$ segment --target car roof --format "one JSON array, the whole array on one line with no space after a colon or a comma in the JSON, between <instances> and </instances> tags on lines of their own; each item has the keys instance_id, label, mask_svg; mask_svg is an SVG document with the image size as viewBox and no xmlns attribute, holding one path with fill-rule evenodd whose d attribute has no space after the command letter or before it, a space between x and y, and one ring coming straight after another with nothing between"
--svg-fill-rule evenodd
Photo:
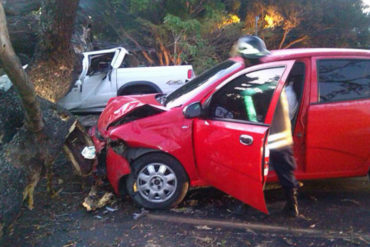
<instances>
[{"instance_id":1,"label":"car roof","mask_svg":"<svg viewBox=\"0 0 370 247\"><path fill-rule=\"evenodd\" d=\"M272 50L271 54L266 56L261 59L264 62L270 62L275 61L295 59L304 57L321 56L370 56L370 50L360 49L333 48L298 48L294 49L290 49Z\"/></svg>"}]
</instances>

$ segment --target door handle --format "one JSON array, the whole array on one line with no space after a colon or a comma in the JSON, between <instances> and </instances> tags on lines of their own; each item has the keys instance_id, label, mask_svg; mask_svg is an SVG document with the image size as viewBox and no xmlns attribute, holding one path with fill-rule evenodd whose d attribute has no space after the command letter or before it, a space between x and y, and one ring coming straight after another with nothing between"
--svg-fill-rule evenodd
<instances>
[{"instance_id":1,"label":"door handle","mask_svg":"<svg viewBox=\"0 0 370 247\"><path fill-rule=\"evenodd\" d=\"M248 135L240 135L240 143L244 145L251 145L253 142L253 137Z\"/></svg>"}]
</instances>

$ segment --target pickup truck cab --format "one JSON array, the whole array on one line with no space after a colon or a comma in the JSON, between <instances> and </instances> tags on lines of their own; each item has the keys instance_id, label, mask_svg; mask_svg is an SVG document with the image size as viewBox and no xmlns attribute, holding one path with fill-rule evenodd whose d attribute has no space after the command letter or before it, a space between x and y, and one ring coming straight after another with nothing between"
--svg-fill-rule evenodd
<instances>
[{"instance_id":1,"label":"pickup truck cab","mask_svg":"<svg viewBox=\"0 0 370 247\"><path fill-rule=\"evenodd\" d=\"M298 107L291 119L294 144L294 153L298 166L295 173L298 180L356 176L365 176L370 170L370 51L350 49L290 49L272 51L270 55L263 57L258 64L248 67L242 57L234 57L210 69L165 97L154 94L143 96L125 96L111 99L100 117L97 127L91 129L90 133L101 161L105 161L108 179L116 192L125 191L140 205L149 208L167 208L175 205L182 200L189 186L213 186L263 212L267 213L263 190L266 182L277 181L277 176L269 166L269 130L280 95L289 84L296 95Z\"/></svg>"},{"instance_id":2,"label":"pickup truck cab","mask_svg":"<svg viewBox=\"0 0 370 247\"><path fill-rule=\"evenodd\" d=\"M83 53L82 67L82 71L79 77L68 94L57 103L72 112L101 112L110 98L121 95L153 93L162 93L166 94L178 88L194 77L193 69L191 65L175 66L136 67L130 67L129 56L133 56L125 48L119 47L111 49Z\"/></svg>"}]
</instances>

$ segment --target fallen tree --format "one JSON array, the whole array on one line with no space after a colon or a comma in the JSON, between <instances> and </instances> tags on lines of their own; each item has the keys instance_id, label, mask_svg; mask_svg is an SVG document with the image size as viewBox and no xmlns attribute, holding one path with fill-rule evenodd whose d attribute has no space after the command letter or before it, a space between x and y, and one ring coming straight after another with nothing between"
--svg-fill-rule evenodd
<instances>
[{"instance_id":1,"label":"fallen tree","mask_svg":"<svg viewBox=\"0 0 370 247\"><path fill-rule=\"evenodd\" d=\"M71 40L73 32L79 0L41 0L41 7L40 25L41 29L40 34L41 38L37 46L30 65L29 74L34 85L37 95L54 102L65 96L70 89L73 82L77 80L81 70L81 66L80 57L75 52L72 45Z\"/></svg>"},{"instance_id":2,"label":"fallen tree","mask_svg":"<svg viewBox=\"0 0 370 247\"><path fill-rule=\"evenodd\" d=\"M51 167L55 159L63 148L67 151L80 175L86 175L90 173L93 161L88 161L81 158L80 153L84 145L93 145L84 130L70 113L65 110L46 100L36 97L34 87L23 68L10 43L3 6L0 2L0 60L2 67L13 83L13 87L9 90L0 92L0 113L2 117L0 121L0 232L0 238L9 225L15 220L24 201L28 202L27 207L32 209L34 204L33 195L34 189L43 174L47 174L49 179L48 188L52 193L51 182Z\"/></svg>"}]
</instances>

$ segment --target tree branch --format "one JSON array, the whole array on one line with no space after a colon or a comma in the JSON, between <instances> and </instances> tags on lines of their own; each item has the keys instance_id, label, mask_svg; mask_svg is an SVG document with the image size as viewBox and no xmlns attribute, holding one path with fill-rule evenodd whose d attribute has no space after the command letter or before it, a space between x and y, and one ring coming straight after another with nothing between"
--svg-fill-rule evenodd
<instances>
[{"instance_id":1,"label":"tree branch","mask_svg":"<svg viewBox=\"0 0 370 247\"><path fill-rule=\"evenodd\" d=\"M39 103L36 97L33 84L31 83L18 58L15 53L13 48L10 42L9 37L6 20L4 9L2 4L0 1L0 60L3 67L19 94L25 111L25 117L27 129L34 133L39 133L43 129L44 125L41 112Z\"/></svg>"},{"instance_id":2,"label":"tree branch","mask_svg":"<svg viewBox=\"0 0 370 247\"><path fill-rule=\"evenodd\" d=\"M286 29L285 31L284 29L284 33L281 41L279 45L279 49L282 49L282 47L285 41L287 36L290 31L290 29Z\"/></svg>"},{"instance_id":3,"label":"tree branch","mask_svg":"<svg viewBox=\"0 0 370 247\"><path fill-rule=\"evenodd\" d=\"M150 64L153 65L154 63L153 59L151 59L151 58L142 46L130 35L129 34L129 33L122 28L119 28L120 32L122 32L124 36L134 43L137 48L141 51L143 55Z\"/></svg>"},{"instance_id":4,"label":"tree branch","mask_svg":"<svg viewBox=\"0 0 370 247\"><path fill-rule=\"evenodd\" d=\"M286 45L283 49L286 49L292 46L293 45L308 39L308 36L306 35L303 36L293 41Z\"/></svg>"}]
</instances>

